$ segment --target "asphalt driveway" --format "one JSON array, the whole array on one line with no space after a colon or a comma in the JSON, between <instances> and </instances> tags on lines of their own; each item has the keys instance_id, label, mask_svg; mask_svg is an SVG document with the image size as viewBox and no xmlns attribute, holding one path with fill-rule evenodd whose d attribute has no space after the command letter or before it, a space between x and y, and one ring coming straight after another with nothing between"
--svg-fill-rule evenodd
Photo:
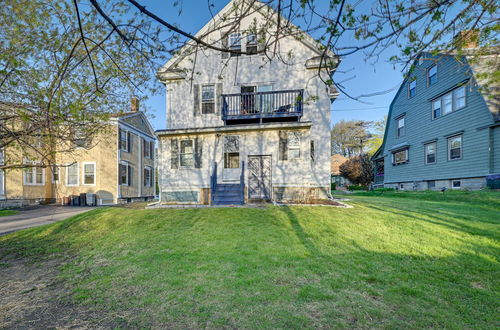
<instances>
[{"instance_id":1,"label":"asphalt driveway","mask_svg":"<svg viewBox=\"0 0 500 330\"><path fill-rule=\"evenodd\" d=\"M63 220L75 215L89 211L96 207L76 207L54 206L37 206L19 210L19 213L14 215L0 217L0 235L24 229L43 225Z\"/></svg>"}]
</instances>

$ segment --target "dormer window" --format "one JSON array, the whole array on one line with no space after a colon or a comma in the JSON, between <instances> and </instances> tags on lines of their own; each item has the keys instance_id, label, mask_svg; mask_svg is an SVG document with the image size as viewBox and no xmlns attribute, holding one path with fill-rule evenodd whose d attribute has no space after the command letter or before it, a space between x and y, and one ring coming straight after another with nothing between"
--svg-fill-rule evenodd
<instances>
[{"instance_id":1,"label":"dormer window","mask_svg":"<svg viewBox=\"0 0 500 330\"><path fill-rule=\"evenodd\" d=\"M438 78L437 75L438 71L437 64L434 64L429 68L427 72L428 78L428 86L430 86L436 83Z\"/></svg>"},{"instance_id":2,"label":"dormer window","mask_svg":"<svg viewBox=\"0 0 500 330\"><path fill-rule=\"evenodd\" d=\"M415 96L416 94L416 79L412 79L408 84L408 97L411 98Z\"/></svg>"},{"instance_id":3,"label":"dormer window","mask_svg":"<svg viewBox=\"0 0 500 330\"><path fill-rule=\"evenodd\" d=\"M229 49L232 51L236 51L241 52L241 34L239 33L231 33L229 37ZM239 56L241 54L235 53L231 53L231 57Z\"/></svg>"}]
</instances>

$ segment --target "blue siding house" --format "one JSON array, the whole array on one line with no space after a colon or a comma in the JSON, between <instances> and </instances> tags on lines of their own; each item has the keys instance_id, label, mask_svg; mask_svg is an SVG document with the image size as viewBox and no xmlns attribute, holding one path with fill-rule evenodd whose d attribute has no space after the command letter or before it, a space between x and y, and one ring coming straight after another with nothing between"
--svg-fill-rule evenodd
<instances>
[{"instance_id":1,"label":"blue siding house","mask_svg":"<svg viewBox=\"0 0 500 330\"><path fill-rule=\"evenodd\" d=\"M432 55L428 53L421 54L414 64L415 68L402 83L390 106L383 144L372 158L375 163L375 187L387 187L405 190L419 190L448 188L455 189L480 189L486 186L486 176L500 173L500 123L498 86L485 86L480 74L493 65L498 70L499 61L498 50L471 64L465 56L456 56L449 54Z\"/></svg>"}]
</instances>

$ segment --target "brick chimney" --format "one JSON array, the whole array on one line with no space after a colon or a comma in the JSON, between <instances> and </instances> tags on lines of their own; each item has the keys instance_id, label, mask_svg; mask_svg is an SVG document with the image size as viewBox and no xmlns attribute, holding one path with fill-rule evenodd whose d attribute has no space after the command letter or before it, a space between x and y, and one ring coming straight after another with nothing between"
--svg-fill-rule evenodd
<instances>
[{"instance_id":1,"label":"brick chimney","mask_svg":"<svg viewBox=\"0 0 500 330\"><path fill-rule=\"evenodd\" d=\"M454 43L457 48L467 49L471 49L478 48L479 46L479 30L475 29L476 30L467 30L461 31L455 35L454 39Z\"/></svg>"},{"instance_id":2,"label":"brick chimney","mask_svg":"<svg viewBox=\"0 0 500 330\"><path fill-rule=\"evenodd\" d=\"M139 101L137 97L132 97L131 100L131 112L138 112L139 110Z\"/></svg>"}]
</instances>

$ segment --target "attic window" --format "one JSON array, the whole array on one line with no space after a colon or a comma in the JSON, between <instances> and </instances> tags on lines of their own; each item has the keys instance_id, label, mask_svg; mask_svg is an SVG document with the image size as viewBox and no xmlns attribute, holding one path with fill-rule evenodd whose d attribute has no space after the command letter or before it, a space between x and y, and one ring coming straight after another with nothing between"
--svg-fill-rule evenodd
<instances>
[{"instance_id":1,"label":"attic window","mask_svg":"<svg viewBox=\"0 0 500 330\"><path fill-rule=\"evenodd\" d=\"M229 48L232 52L233 51L241 52L241 34L239 33L231 33L229 37ZM236 53L231 53L230 57L240 56L240 54Z\"/></svg>"},{"instance_id":2,"label":"attic window","mask_svg":"<svg viewBox=\"0 0 500 330\"><path fill-rule=\"evenodd\" d=\"M247 35L246 44L246 50L247 52L252 54L256 54L258 50L257 39L256 35L252 33L251 33Z\"/></svg>"}]
</instances>

